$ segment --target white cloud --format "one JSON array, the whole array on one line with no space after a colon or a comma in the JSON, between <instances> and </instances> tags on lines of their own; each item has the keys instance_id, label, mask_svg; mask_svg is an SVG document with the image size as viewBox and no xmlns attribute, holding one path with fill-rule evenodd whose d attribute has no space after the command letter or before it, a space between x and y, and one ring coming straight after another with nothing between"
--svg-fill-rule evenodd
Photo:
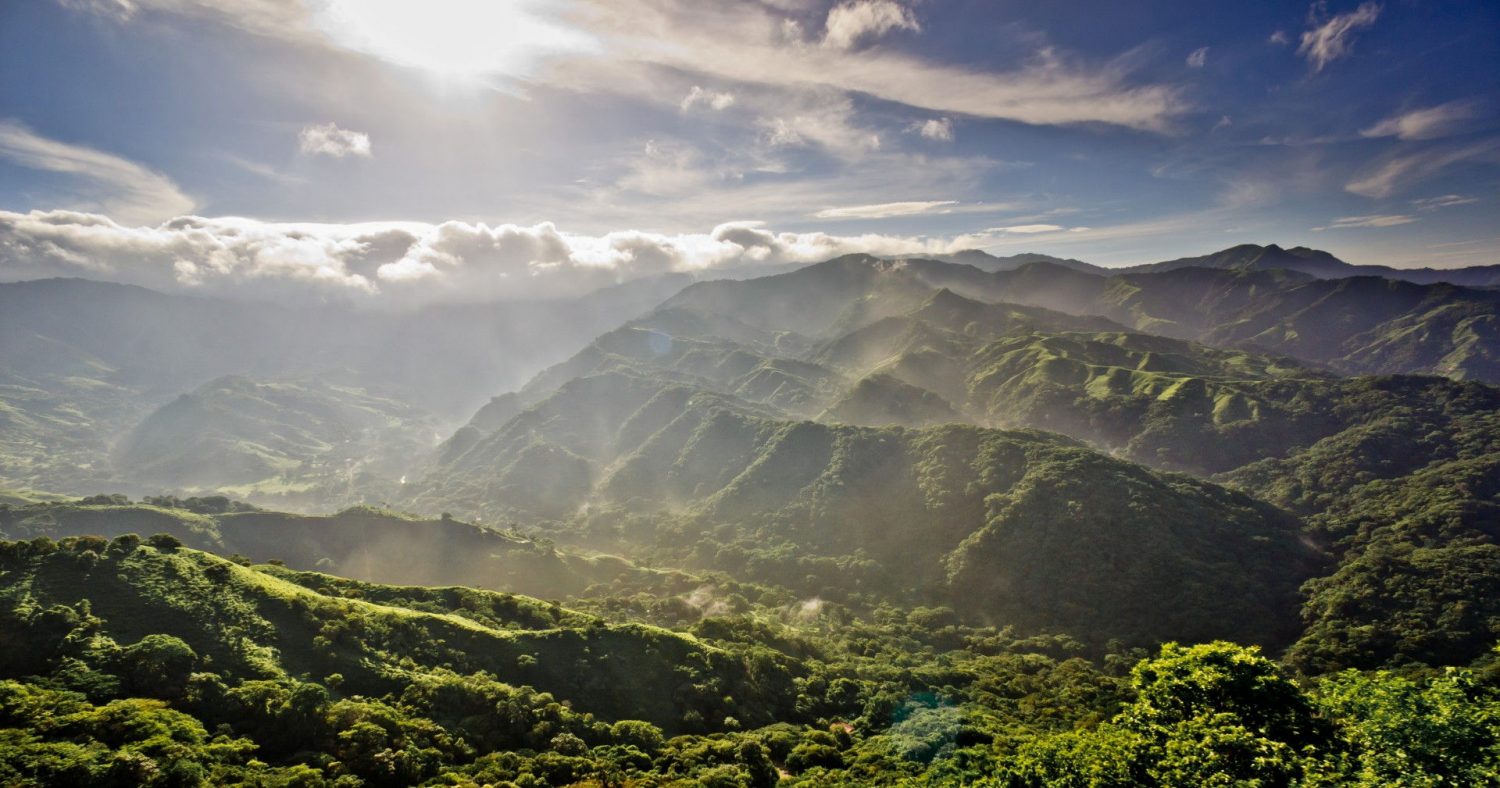
<instances>
[{"instance_id":1,"label":"white cloud","mask_svg":"<svg viewBox=\"0 0 1500 788\"><path fill-rule=\"evenodd\" d=\"M26 168L70 176L78 181L66 201L71 208L104 211L131 221L153 221L193 210L195 203L169 178L132 161L95 149L54 140L38 135L16 122L0 120L0 156Z\"/></svg>"},{"instance_id":2,"label":"white cloud","mask_svg":"<svg viewBox=\"0 0 1500 788\"><path fill-rule=\"evenodd\" d=\"M895 30L919 31L920 27L911 11L892 0L852 0L841 3L830 10L826 22L826 32L823 42L825 46L846 50L854 47L863 40L877 38Z\"/></svg>"},{"instance_id":3,"label":"white cloud","mask_svg":"<svg viewBox=\"0 0 1500 788\"><path fill-rule=\"evenodd\" d=\"M1024 234L1028 235L1033 234L1057 232L1062 231L1067 228L1053 224L1026 224L992 228L988 232L1015 234Z\"/></svg>"},{"instance_id":4,"label":"white cloud","mask_svg":"<svg viewBox=\"0 0 1500 788\"><path fill-rule=\"evenodd\" d=\"M352 156L367 158L373 156L369 134L340 128L335 123L329 123L304 127L299 134L299 148L302 153L312 155L325 155L337 158Z\"/></svg>"},{"instance_id":5,"label":"white cloud","mask_svg":"<svg viewBox=\"0 0 1500 788\"><path fill-rule=\"evenodd\" d=\"M1464 123L1478 114L1475 104L1469 101L1455 101L1429 108L1410 111L1390 117L1360 132L1364 137L1381 137L1394 136L1402 140L1421 140L1447 136L1460 130Z\"/></svg>"},{"instance_id":6,"label":"white cloud","mask_svg":"<svg viewBox=\"0 0 1500 788\"><path fill-rule=\"evenodd\" d=\"M1436 147L1414 153L1395 153L1386 156L1345 185L1345 190L1365 197L1384 198L1432 176L1458 162L1474 159L1500 161L1500 138L1493 138L1458 147Z\"/></svg>"},{"instance_id":7,"label":"white cloud","mask_svg":"<svg viewBox=\"0 0 1500 788\"><path fill-rule=\"evenodd\" d=\"M1442 208L1475 203L1480 199L1475 197L1455 194L1448 194L1439 196L1411 200L1411 204L1415 206L1420 210L1434 210Z\"/></svg>"},{"instance_id":8,"label":"white cloud","mask_svg":"<svg viewBox=\"0 0 1500 788\"><path fill-rule=\"evenodd\" d=\"M1282 46L1286 46L1290 44L1290 37L1282 30L1276 30L1268 37L1267 42L1273 45Z\"/></svg>"},{"instance_id":9,"label":"white cloud","mask_svg":"<svg viewBox=\"0 0 1500 788\"><path fill-rule=\"evenodd\" d=\"M1338 217L1326 226L1310 228L1315 231L1346 229L1381 228L1409 224L1419 220L1415 217L1408 215L1369 215L1362 216Z\"/></svg>"},{"instance_id":10,"label":"white cloud","mask_svg":"<svg viewBox=\"0 0 1500 788\"><path fill-rule=\"evenodd\" d=\"M399 307L429 303L577 295L620 282L670 271L694 272L746 266L819 261L850 252L905 255L950 251L954 240L873 234L838 236L819 232L777 233L756 222L726 222L705 233L661 234L628 229L594 236L568 233L549 223L524 226L506 224L386 222L351 224L277 223L234 217L180 217L155 226L125 226L101 215L62 211L18 213L0 211L0 281L75 275L134 284L160 290L301 303L341 300Z\"/></svg>"},{"instance_id":11,"label":"white cloud","mask_svg":"<svg viewBox=\"0 0 1500 788\"><path fill-rule=\"evenodd\" d=\"M736 98L734 93L706 90L695 84L680 103L681 110L687 111L699 105L706 106L715 111L721 111L727 109L735 103Z\"/></svg>"},{"instance_id":12,"label":"white cloud","mask_svg":"<svg viewBox=\"0 0 1500 788\"><path fill-rule=\"evenodd\" d=\"M1166 130L1171 119L1186 109L1175 88L1157 85L1130 86L1127 59L1093 68L1075 63L1053 49L1042 49L1028 65L1007 72L990 72L943 64L879 48L850 51L785 42L781 37L779 20L767 17L765 8L753 3L701 4L716 10L710 19L698 20L692 14L665 15L649 3L611 0L606 11L619 17L610 24L619 36L612 41L615 63L578 63L553 74L561 81L587 89L618 90L620 59L704 74L717 80L792 89L816 86L843 92L855 92L940 113L955 113L1044 125L1098 122L1150 130ZM627 33L643 27L657 31L651 38ZM723 35L724 29L734 29L735 36Z\"/></svg>"},{"instance_id":13,"label":"white cloud","mask_svg":"<svg viewBox=\"0 0 1500 788\"><path fill-rule=\"evenodd\" d=\"M947 209L959 203L953 200L942 201L918 201L898 202L829 208L818 211L813 216L817 218L846 219L874 219L934 213L945 213Z\"/></svg>"},{"instance_id":14,"label":"white cloud","mask_svg":"<svg viewBox=\"0 0 1500 788\"><path fill-rule=\"evenodd\" d=\"M857 160L881 148L881 138L877 132L861 127L856 123L853 102L845 96L831 97L815 93L789 103L781 113L759 118L758 123L762 130L763 142L771 147L816 147L847 161Z\"/></svg>"},{"instance_id":15,"label":"white cloud","mask_svg":"<svg viewBox=\"0 0 1500 788\"><path fill-rule=\"evenodd\" d=\"M1195 50L1187 56L1186 63L1189 68L1201 68L1205 66L1209 47L1205 46Z\"/></svg>"},{"instance_id":16,"label":"white cloud","mask_svg":"<svg viewBox=\"0 0 1500 788\"><path fill-rule=\"evenodd\" d=\"M375 23L365 15L348 27L328 23L332 12L364 8L352 0L313 4L314 12L297 0L67 0L103 9L123 5L138 10L215 20L259 34L351 51L414 67L447 68L495 68L504 74L571 89L655 94L662 67L704 80L798 90L814 87L863 94L939 113L955 113L1044 125L1096 122L1163 132L1187 107L1174 86L1131 84L1132 58L1097 64L1077 62L1052 49L1041 49L1030 64L1003 73L958 66L857 43L881 32L915 27L910 11L890 0L856 0L837 5L828 16L829 45L810 43L784 9L773 4L725 0L663 3L656 0L582 0L568 5L567 13L525 2L481 3L484 13L523 15L525 26L474 25L455 10L461 0L441 0L439 11L429 11L430 3L382 3L395 15L379 24L382 46L358 39L354 33ZM541 29L545 46L507 45L522 30ZM484 57L506 57L512 49L525 52L524 62L485 65ZM445 49L445 32L466 37L461 51ZM421 58L395 52L422 43L425 53ZM418 16L412 26L392 21Z\"/></svg>"},{"instance_id":17,"label":"white cloud","mask_svg":"<svg viewBox=\"0 0 1500 788\"><path fill-rule=\"evenodd\" d=\"M918 133L924 138L939 141L952 141L954 137L953 124L950 118L945 117L915 122L908 127L906 131Z\"/></svg>"},{"instance_id":18,"label":"white cloud","mask_svg":"<svg viewBox=\"0 0 1500 788\"><path fill-rule=\"evenodd\" d=\"M1318 24L1317 20L1325 11L1324 3L1314 4L1312 18L1315 26L1302 34L1297 54L1305 56L1316 71L1321 71L1327 64L1348 54L1352 49L1354 31L1372 26L1381 12L1381 6L1374 2L1362 2L1354 11L1333 16Z\"/></svg>"}]
</instances>

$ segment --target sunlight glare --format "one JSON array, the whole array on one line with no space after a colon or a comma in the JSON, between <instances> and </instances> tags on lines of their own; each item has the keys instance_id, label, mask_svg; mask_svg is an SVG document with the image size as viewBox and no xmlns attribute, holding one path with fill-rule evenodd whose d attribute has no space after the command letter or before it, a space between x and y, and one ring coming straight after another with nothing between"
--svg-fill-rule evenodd
<instances>
[{"instance_id":1,"label":"sunlight glare","mask_svg":"<svg viewBox=\"0 0 1500 788\"><path fill-rule=\"evenodd\" d=\"M542 58L554 55L590 51L596 46L592 38L559 18L560 3L533 0L329 0L314 6L313 15L317 28L338 46L367 53L399 65L421 69L449 78L476 78L488 76L527 77Z\"/></svg>"}]
</instances>

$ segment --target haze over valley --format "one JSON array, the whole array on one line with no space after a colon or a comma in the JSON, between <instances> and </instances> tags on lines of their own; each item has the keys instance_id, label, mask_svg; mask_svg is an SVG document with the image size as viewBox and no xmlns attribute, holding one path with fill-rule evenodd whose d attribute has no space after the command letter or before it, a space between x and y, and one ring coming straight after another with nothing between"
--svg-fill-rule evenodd
<instances>
[{"instance_id":1,"label":"haze over valley","mask_svg":"<svg viewBox=\"0 0 1500 788\"><path fill-rule=\"evenodd\" d=\"M1485 3L1279 3L1227 8L843 0L700 3L62 0L0 7L0 777L4 785L923 786L1486 785L1500 783L1500 39L1500 13Z\"/></svg>"}]
</instances>

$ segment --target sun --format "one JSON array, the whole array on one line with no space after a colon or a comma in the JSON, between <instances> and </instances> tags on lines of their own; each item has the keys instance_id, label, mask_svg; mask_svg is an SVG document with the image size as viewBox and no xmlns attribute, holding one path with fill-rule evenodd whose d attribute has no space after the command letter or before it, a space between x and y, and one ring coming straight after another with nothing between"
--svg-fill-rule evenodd
<instances>
[{"instance_id":1,"label":"sun","mask_svg":"<svg viewBox=\"0 0 1500 788\"><path fill-rule=\"evenodd\" d=\"M597 44L587 33L569 25L561 16L569 4L540 0L326 0L312 4L314 26L339 47L364 52L389 62L449 78L528 77L542 60L550 56L591 51Z\"/></svg>"}]
</instances>

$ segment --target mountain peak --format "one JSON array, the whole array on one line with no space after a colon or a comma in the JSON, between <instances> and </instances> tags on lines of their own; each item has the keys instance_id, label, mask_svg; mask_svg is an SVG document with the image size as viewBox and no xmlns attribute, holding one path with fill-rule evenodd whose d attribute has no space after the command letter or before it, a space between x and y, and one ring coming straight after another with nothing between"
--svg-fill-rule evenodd
<instances>
[{"instance_id":1,"label":"mountain peak","mask_svg":"<svg viewBox=\"0 0 1500 788\"><path fill-rule=\"evenodd\" d=\"M1159 272L1190 268L1204 268L1241 271L1286 269L1322 278L1349 276L1354 268L1328 252L1304 247L1284 248L1274 243L1263 245L1245 243L1201 256L1180 258L1163 262L1127 267L1119 271L1124 273Z\"/></svg>"}]
</instances>

